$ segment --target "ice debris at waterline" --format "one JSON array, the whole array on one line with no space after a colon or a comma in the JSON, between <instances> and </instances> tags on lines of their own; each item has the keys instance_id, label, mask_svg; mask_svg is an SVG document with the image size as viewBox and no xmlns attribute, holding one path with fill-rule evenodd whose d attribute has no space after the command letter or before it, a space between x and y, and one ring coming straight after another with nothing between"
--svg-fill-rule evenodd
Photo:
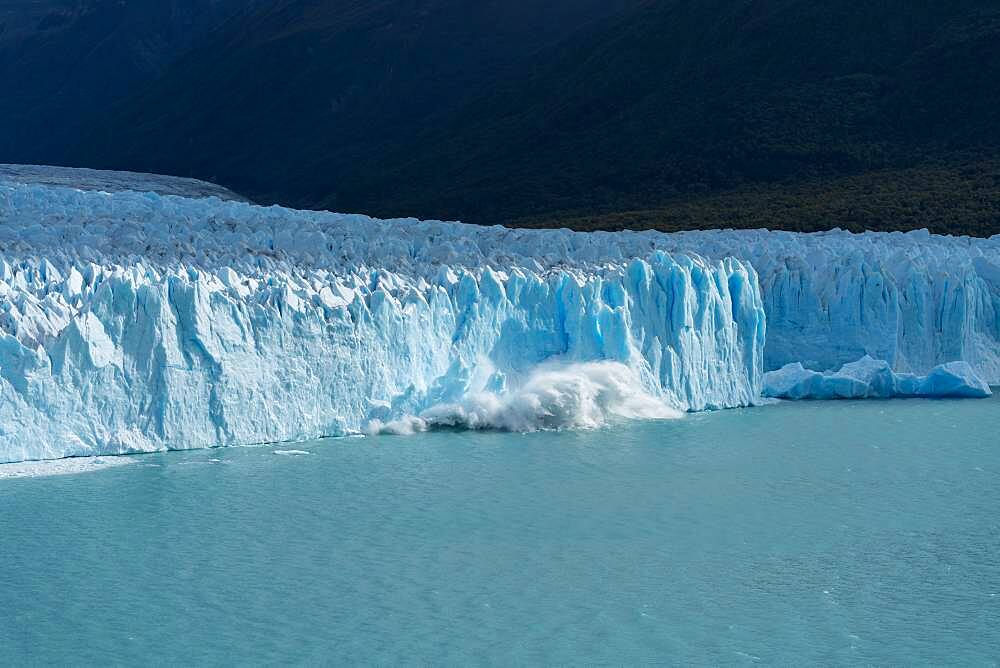
<instances>
[{"instance_id":1,"label":"ice debris at waterline","mask_svg":"<svg viewBox=\"0 0 1000 668\"><path fill-rule=\"evenodd\" d=\"M70 475L100 471L112 468L136 464L136 459L128 457L74 457L55 460L35 461L27 461L11 463L0 463L0 479L47 477L52 476Z\"/></svg>"},{"instance_id":2,"label":"ice debris at waterline","mask_svg":"<svg viewBox=\"0 0 1000 668\"><path fill-rule=\"evenodd\" d=\"M838 371L819 372L807 369L800 363L789 364L779 370L766 373L764 377L764 396L791 399L854 399L908 397L923 397L984 398L992 395L989 386L980 379L967 362L953 362L937 366L924 376L894 372L887 362L866 357L845 365Z\"/></svg>"},{"instance_id":3,"label":"ice debris at waterline","mask_svg":"<svg viewBox=\"0 0 1000 668\"><path fill-rule=\"evenodd\" d=\"M526 429L591 424L616 414L659 412L748 405L760 396L766 320L754 269L735 258L707 261L694 255L668 254L629 236L595 236L556 231L524 235L505 229L409 220L377 221L365 217L258 207L240 203L123 192L111 194L33 185L0 185L0 461L287 441L353 433L410 418ZM595 370L588 362L618 364Z\"/></svg>"}]
</instances>

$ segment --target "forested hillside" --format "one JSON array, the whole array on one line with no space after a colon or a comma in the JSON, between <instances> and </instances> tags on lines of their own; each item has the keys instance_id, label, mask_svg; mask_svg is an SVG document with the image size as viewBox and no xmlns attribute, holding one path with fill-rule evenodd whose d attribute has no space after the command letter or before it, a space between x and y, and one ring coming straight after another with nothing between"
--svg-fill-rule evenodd
<instances>
[{"instance_id":1,"label":"forested hillside","mask_svg":"<svg viewBox=\"0 0 1000 668\"><path fill-rule=\"evenodd\" d=\"M279 0L224 22L154 79L74 133L77 142L60 143L59 161L70 164L160 172L217 181L260 201L349 211L535 225L695 227L722 225L822 228L931 229L976 234L998 233L996 168L1000 153L1000 8L991 0L856 2L852 0L560 0L552 3L442 0Z\"/></svg>"}]
</instances>

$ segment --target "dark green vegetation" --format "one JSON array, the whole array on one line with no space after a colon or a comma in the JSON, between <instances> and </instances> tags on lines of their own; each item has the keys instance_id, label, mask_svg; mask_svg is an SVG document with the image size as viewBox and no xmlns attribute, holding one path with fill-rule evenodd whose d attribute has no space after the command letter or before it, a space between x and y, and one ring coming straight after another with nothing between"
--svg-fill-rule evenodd
<instances>
[{"instance_id":1,"label":"dark green vegetation","mask_svg":"<svg viewBox=\"0 0 1000 668\"><path fill-rule=\"evenodd\" d=\"M564 45L534 75L487 99L437 135L397 154L391 175L360 169L362 194L390 181L401 185L387 202L393 213L441 211L491 220L537 215L536 211L668 209L674 216L645 218L645 223L717 224L739 209L737 223L810 229L863 224L877 229L926 226L957 231L1000 231L995 184L968 183L977 162L1000 154L1000 8L985 2L846 2L842 0L749 2L701 0L651 3L598 33ZM946 203L972 214L955 221ZM797 213L786 216L784 198ZM877 195L881 187L895 194ZM918 208L930 198L934 206Z\"/></svg>"},{"instance_id":2,"label":"dark green vegetation","mask_svg":"<svg viewBox=\"0 0 1000 668\"><path fill-rule=\"evenodd\" d=\"M787 183L754 185L716 194L696 194L675 197L656 208L619 211L570 210L514 219L513 225L527 227L567 227L580 230L656 229L664 231L727 228L746 229L767 228L806 232L841 228L856 232L868 230L901 231L926 228L936 234L953 234L985 237L1000 233L1000 160L956 160L950 163L931 163L912 168L873 170L850 176L820 178Z\"/></svg>"},{"instance_id":3,"label":"dark green vegetation","mask_svg":"<svg viewBox=\"0 0 1000 668\"><path fill-rule=\"evenodd\" d=\"M676 0L607 2L572 0L546 3L443 0L282 0L223 25L200 47L177 59L162 76L105 112L59 158L60 162L178 174L214 180L263 201L373 213L582 228L760 226L794 229L913 229L984 235L1000 232L1000 8L994 0L876 0Z\"/></svg>"}]
</instances>

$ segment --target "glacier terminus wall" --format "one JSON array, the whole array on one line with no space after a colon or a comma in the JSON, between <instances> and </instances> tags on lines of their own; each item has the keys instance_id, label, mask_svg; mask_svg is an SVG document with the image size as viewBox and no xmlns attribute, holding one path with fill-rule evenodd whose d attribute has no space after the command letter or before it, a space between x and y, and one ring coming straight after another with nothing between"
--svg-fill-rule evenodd
<instances>
[{"instance_id":1,"label":"glacier terminus wall","mask_svg":"<svg viewBox=\"0 0 1000 668\"><path fill-rule=\"evenodd\" d=\"M108 193L37 183L0 183L0 462L283 441L357 433L402 432L441 425L522 430L600 425L618 417L669 417L685 411L752 405L761 397L764 373L796 363L820 373L868 356L885 363L886 374L927 374L940 365L963 361L977 382L1000 384L1000 240L905 234L794 233L754 231L576 233L566 230L520 230L408 219L381 221L362 216L255 206L244 202L127 191Z\"/></svg>"},{"instance_id":2,"label":"glacier terminus wall","mask_svg":"<svg viewBox=\"0 0 1000 668\"><path fill-rule=\"evenodd\" d=\"M397 431L443 424L520 429L595 425L612 416L666 417L680 411L748 405L757 399L762 383L765 318L756 275L750 265L731 258L710 261L648 247L622 248L610 238L558 232L522 236L509 230L413 220L377 221L363 217L256 207L241 203L124 192L112 194L30 185L0 185L0 461L273 442L380 430Z\"/></svg>"},{"instance_id":3,"label":"glacier terminus wall","mask_svg":"<svg viewBox=\"0 0 1000 668\"><path fill-rule=\"evenodd\" d=\"M751 264L758 272L768 323L765 365L769 371L797 362L818 371L831 370L866 356L887 362L896 372L926 374L939 365L965 360L983 382L1000 385L1000 235L987 239L930 235L927 231L853 234L839 230L810 234L756 230L735 232L726 230L667 234L657 246L668 250L695 249L706 257L736 256Z\"/></svg>"}]
</instances>

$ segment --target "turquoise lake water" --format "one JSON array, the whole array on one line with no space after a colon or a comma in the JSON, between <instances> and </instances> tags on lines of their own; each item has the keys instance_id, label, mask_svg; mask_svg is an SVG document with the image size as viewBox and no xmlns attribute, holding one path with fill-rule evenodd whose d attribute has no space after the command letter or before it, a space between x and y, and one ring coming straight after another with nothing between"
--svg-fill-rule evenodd
<instances>
[{"instance_id":1,"label":"turquoise lake water","mask_svg":"<svg viewBox=\"0 0 1000 668\"><path fill-rule=\"evenodd\" d=\"M995 665L1000 658L1000 398L986 400L799 403L688 416L678 421L623 424L598 432L515 434L453 432L130 457L124 466L78 475L0 479L0 664L140 664L381 663L486 664L611 663Z\"/></svg>"}]
</instances>

